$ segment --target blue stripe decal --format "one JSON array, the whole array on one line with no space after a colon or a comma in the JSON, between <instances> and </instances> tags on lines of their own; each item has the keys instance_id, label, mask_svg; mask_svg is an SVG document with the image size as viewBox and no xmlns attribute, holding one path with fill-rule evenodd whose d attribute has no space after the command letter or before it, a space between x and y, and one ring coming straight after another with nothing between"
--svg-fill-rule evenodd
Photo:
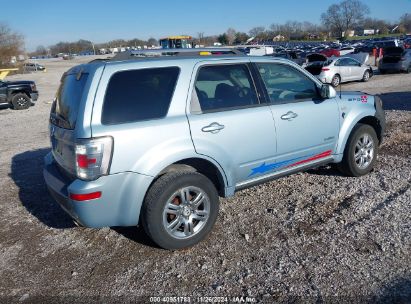
<instances>
[{"instance_id":1,"label":"blue stripe decal","mask_svg":"<svg viewBox=\"0 0 411 304\"><path fill-rule=\"evenodd\" d=\"M284 161L275 163L267 164L265 162L258 167L250 169L253 171L249 174L248 178L249 177L250 177L257 174L262 174L285 166L293 163L299 160L305 159L311 157L315 155L313 153L312 155L300 157Z\"/></svg>"}]
</instances>

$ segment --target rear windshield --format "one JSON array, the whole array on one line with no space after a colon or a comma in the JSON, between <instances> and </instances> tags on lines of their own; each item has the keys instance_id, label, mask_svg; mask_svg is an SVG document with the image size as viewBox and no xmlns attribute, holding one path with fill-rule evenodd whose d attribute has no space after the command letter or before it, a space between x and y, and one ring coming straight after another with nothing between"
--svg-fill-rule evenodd
<instances>
[{"instance_id":1,"label":"rear windshield","mask_svg":"<svg viewBox=\"0 0 411 304\"><path fill-rule=\"evenodd\" d=\"M166 116L173 94L179 72L179 67L168 67L164 68L143 69L118 72L111 77L107 88L103 106L102 117L102 123L108 125L162 118Z\"/></svg>"},{"instance_id":2,"label":"rear windshield","mask_svg":"<svg viewBox=\"0 0 411 304\"><path fill-rule=\"evenodd\" d=\"M82 73L80 74L67 74L63 76L60 86L57 93L55 105L52 110L52 116L51 118L53 123L61 127L68 129L74 129L75 127L80 102L88 76L88 73Z\"/></svg>"}]
</instances>

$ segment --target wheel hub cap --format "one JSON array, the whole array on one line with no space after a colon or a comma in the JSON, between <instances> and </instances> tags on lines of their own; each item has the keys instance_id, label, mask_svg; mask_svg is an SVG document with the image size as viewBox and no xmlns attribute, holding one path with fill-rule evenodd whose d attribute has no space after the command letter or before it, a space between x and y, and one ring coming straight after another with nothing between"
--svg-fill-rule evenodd
<instances>
[{"instance_id":1,"label":"wheel hub cap","mask_svg":"<svg viewBox=\"0 0 411 304\"><path fill-rule=\"evenodd\" d=\"M200 188L192 186L188 186L178 190L169 198L165 205L163 212L163 226L167 233L173 237L179 239L187 239L199 233L204 227L209 217L211 205L210 200L206 193Z\"/></svg>"},{"instance_id":2,"label":"wheel hub cap","mask_svg":"<svg viewBox=\"0 0 411 304\"><path fill-rule=\"evenodd\" d=\"M191 209L189 207L185 206L181 209L183 209L182 212L183 216L188 217L191 213Z\"/></svg>"},{"instance_id":3,"label":"wheel hub cap","mask_svg":"<svg viewBox=\"0 0 411 304\"><path fill-rule=\"evenodd\" d=\"M367 134L365 134L359 138L356 144L354 154L355 162L358 168L363 169L367 168L371 163L374 157L374 142L372 138L372 137Z\"/></svg>"}]
</instances>

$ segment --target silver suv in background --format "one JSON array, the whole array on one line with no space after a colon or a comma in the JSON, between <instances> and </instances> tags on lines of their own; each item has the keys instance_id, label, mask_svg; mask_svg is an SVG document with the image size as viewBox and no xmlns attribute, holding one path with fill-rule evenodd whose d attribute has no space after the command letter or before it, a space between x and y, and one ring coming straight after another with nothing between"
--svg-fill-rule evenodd
<instances>
[{"instance_id":1,"label":"silver suv in background","mask_svg":"<svg viewBox=\"0 0 411 304\"><path fill-rule=\"evenodd\" d=\"M290 174L328 163L336 163L346 175L359 176L369 173L375 164L385 125L384 112L379 98L358 92L345 92L337 98L334 88L324 84L293 62L278 58L241 56L233 50L214 49L131 52L111 61L98 61L72 68L64 74L50 116L50 134L52 150L45 158L44 176L52 197L79 223L89 227L120 226L137 226L140 222L153 241L163 248L176 249L194 245L204 238L212 229L219 210L219 197L229 197L239 190Z\"/></svg>"}]
</instances>

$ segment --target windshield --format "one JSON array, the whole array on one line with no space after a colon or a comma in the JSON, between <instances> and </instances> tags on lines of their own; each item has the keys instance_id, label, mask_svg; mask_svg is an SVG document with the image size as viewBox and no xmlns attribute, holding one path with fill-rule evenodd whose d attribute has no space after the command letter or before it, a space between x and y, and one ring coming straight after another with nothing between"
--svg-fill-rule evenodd
<instances>
[{"instance_id":1,"label":"windshield","mask_svg":"<svg viewBox=\"0 0 411 304\"><path fill-rule=\"evenodd\" d=\"M82 97L84 89L88 76L85 72L80 74L67 74L63 76L61 83L56 96L55 104L53 105L52 112L51 122L63 128L70 129L74 129L75 127L80 101Z\"/></svg>"}]
</instances>

